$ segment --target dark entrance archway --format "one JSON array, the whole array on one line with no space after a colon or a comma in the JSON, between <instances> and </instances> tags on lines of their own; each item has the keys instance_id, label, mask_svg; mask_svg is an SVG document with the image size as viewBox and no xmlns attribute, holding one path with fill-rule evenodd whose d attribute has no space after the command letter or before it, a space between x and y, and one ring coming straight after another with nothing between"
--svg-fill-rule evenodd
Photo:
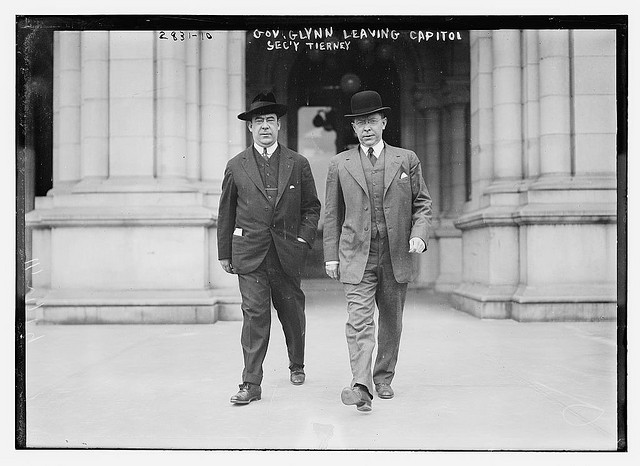
<instances>
[{"instance_id":1,"label":"dark entrance archway","mask_svg":"<svg viewBox=\"0 0 640 466\"><path fill-rule=\"evenodd\" d=\"M350 100L352 95L360 90L373 89L380 93L385 106L392 107L388 113L389 123L384 134L385 141L393 145L400 145L401 85L397 68L388 45L365 42L350 51L323 52L309 51L298 54L289 74L287 90L287 101L289 108L287 116L287 144L309 157L315 175L319 196L324 205L324 185L330 157L359 143L350 125L350 120L343 115L350 113ZM322 249L322 222L321 218L317 240L307 262L305 278L325 278ZM309 149L305 142L317 146L321 144L318 140L328 135L333 142L322 150ZM302 131L311 132L316 128L320 132L307 137Z\"/></svg>"}]
</instances>

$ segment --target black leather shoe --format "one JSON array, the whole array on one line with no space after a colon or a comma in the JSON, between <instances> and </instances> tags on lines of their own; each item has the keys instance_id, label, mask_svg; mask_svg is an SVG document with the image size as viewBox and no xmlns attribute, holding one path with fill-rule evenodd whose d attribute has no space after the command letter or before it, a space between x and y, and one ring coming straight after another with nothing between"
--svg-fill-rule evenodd
<instances>
[{"instance_id":1,"label":"black leather shoe","mask_svg":"<svg viewBox=\"0 0 640 466\"><path fill-rule=\"evenodd\" d=\"M380 398L385 399L390 399L394 397L394 392L390 385L386 383L380 383L375 385L375 388L377 393Z\"/></svg>"},{"instance_id":2,"label":"black leather shoe","mask_svg":"<svg viewBox=\"0 0 640 466\"><path fill-rule=\"evenodd\" d=\"M295 369L291 369L290 376L290 380L292 384L297 385L302 385L305 381L305 373L303 369L301 368L293 368Z\"/></svg>"},{"instance_id":3,"label":"black leather shoe","mask_svg":"<svg viewBox=\"0 0 640 466\"><path fill-rule=\"evenodd\" d=\"M239 385L240 390L237 394L231 397L230 402L236 404L247 404L252 401L261 399L261 389L260 385L252 384L246 382Z\"/></svg>"},{"instance_id":4,"label":"black leather shoe","mask_svg":"<svg viewBox=\"0 0 640 466\"><path fill-rule=\"evenodd\" d=\"M342 390L341 397L343 404L348 405L355 405L358 411L367 412L372 410L372 398L366 390L358 386L352 387L354 388L347 387Z\"/></svg>"}]
</instances>

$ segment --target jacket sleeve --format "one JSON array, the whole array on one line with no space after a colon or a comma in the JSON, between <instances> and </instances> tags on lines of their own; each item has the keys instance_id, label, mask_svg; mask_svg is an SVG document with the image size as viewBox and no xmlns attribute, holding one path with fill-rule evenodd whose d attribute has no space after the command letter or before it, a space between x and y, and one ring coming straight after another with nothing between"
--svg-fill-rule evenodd
<instances>
[{"instance_id":1,"label":"jacket sleeve","mask_svg":"<svg viewBox=\"0 0 640 466\"><path fill-rule=\"evenodd\" d=\"M339 243L342 226L344 219L344 209L345 211L344 199L339 179L337 161L335 158L330 163L326 183L326 189L325 212L323 237L324 253L324 258L325 262L332 261L339 261Z\"/></svg>"},{"instance_id":2,"label":"jacket sleeve","mask_svg":"<svg viewBox=\"0 0 640 466\"><path fill-rule=\"evenodd\" d=\"M222 193L220 199L218 213L217 233L218 251L218 260L231 259L232 255L232 237L235 225L237 202L237 188L233 178L233 173L227 163L222 184Z\"/></svg>"},{"instance_id":3,"label":"jacket sleeve","mask_svg":"<svg viewBox=\"0 0 640 466\"><path fill-rule=\"evenodd\" d=\"M305 240L311 248L312 247L317 231L321 205L317 195L316 187L310 165L307 159L303 158L302 172L301 177L301 218L298 236Z\"/></svg>"},{"instance_id":4,"label":"jacket sleeve","mask_svg":"<svg viewBox=\"0 0 640 466\"><path fill-rule=\"evenodd\" d=\"M412 194L412 227L410 237L417 237L422 239L427 247L429 237L431 232L432 218L432 201L422 175L420 162L415 153L411 152L409 156Z\"/></svg>"}]
</instances>

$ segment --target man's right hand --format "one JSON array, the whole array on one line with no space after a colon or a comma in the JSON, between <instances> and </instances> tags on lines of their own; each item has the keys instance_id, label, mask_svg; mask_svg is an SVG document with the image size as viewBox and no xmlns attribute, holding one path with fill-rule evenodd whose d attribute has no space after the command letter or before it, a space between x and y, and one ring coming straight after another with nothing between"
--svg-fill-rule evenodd
<instances>
[{"instance_id":1,"label":"man's right hand","mask_svg":"<svg viewBox=\"0 0 640 466\"><path fill-rule=\"evenodd\" d=\"M339 280L339 264L338 262L335 262L331 263L326 263L325 266L325 270L327 275L331 278L337 280Z\"/></svg>"},{"instance_id":2,"label":"man's right hand","mask_svg":"<svg viewBox=\"0 0 640 466\"><path fill-rule=\"evenodd\" d=\"M235 272L231 263L231 260L229 259L224 259L219 261L222 267L225 271L226 272L230 274L234 274Z\"/></svg>"}]
</instances>

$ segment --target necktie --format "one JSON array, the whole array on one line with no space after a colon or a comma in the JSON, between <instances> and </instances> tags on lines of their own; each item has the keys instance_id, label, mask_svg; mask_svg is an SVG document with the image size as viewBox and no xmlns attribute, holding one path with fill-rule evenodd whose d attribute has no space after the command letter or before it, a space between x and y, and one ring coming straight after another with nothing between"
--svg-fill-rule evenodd
<instances>
[{"instance_id":1,"label":"necktie","mask_svg":"<svg viewBox=\"0 0 640 466\"><path fill-rule=\"evenodd\" d=\"M270 161L269 160L268 151L267 153L267 148L265 148L267 147L263 148L263 153L262 155L266 162Z\"/></svg>"},{"instance_id":2,"label":"necktie","mask_svg":"<svg viewBox=\"0 0 640 466\"><path fill-rule=\"evenodd\" d=\"M371 146L368 150L368 156L373 166L375 166L377 159L374 154L374 150Z\"/></svg>"}]
</instances>

